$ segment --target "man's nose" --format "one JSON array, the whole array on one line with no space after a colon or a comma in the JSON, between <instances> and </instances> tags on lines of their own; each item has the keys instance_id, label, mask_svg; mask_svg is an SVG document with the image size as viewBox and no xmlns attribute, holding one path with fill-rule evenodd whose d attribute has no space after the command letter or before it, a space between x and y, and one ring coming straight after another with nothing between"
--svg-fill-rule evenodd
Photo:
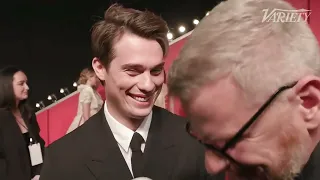
<instances>
[{"instance_id":1,"label":"man's nose","mask_svg":"<svg viewBox=\"0 0 320 180\"><path fill-rule=\"evenodd\" d=\"M146 73L142 74L142 76L140 82L138 84L139 89L146 92L150 92L150 91L154 90L155 86L154 82L152 80L151 74L149 73Z\"/></svg>"},{"instance_id":2,"label":"man's nose","mask_svg":"<svg viewBox=\"0 0 320 180\"><path fill-rule=\"evenodd\" d=\"M25 85L25 89L28 90L29 90L29 87L26 83Z\"/></svg>"},{"instance_id":3,"label":"man's nose","mask_svg":"<svg viewBox=\"0 0 320 180\"><path fill-rule=\"evenodd\" d=\"M211 174L216 174L226 169L229 165L229 164L228 160L224 158L219 156L214 152L211 150L206 150L205 153L205 162L206 170Z\"/></svg>"}]
</instances>

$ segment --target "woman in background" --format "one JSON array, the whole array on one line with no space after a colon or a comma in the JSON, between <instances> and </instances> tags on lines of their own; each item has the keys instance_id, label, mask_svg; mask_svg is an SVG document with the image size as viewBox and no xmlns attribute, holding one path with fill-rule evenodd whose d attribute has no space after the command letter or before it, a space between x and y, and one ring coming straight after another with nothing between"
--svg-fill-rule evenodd
<instances>
[{"instance_id":1,"label":"woman in background","mask_svg":"<svg viewBox=\"0 0 320 180\"><path fill-rule=\"evenodd\" d=\"M40 130L34 113L28 105L27 101L29 88L27 84L27 78L24 72L15 67L7 67L0 70L0 180L22 180L39 179L40 172L42 164L44 149L44 142L39 134ZM32 158L36 156L39 158Z\"/></svg>"},{"instance_id":2,"label":"woman in background","mask_svg":"<svg viewBox=\"0 0 320 180\"><path fill-rule=\"evenodd\" d=\"M103 105L103 101L101 97L97 91L98 86L100 85L100 81L97 77L93 69L89 68L85 68L80 74L80 76L78 82L78 91L80 91L77 114L67 131L67 133L68 133L80 126L93 115L97 113Z\"/></svg>"},{"instance_id":3,"label":"woman in background","mask_svg":"<svg viewBox=\"0 0 320 180\"><path fill-rule=\"evenodd\" d=\"M161 91L154 104L155 106L162 107L160 108L166 109L166 97L168 93L167 85L164 83L162 86L162 87Z\"/></svg>"},{"instance_id":4,"label":"woman in background","mask_svg":"<svg viewBox=\"0 0 320 180\"><path fill-rule=\"evenodd\" d=\"M154 104L156 106L160 107L164 109L168 109L166 107L166 100L168 93L168 88L166 82L167 77L166 75L166 71L164 71L164 82L162 86L162 88L159 95L156 100Z\"/></svg>"}]
</instances>

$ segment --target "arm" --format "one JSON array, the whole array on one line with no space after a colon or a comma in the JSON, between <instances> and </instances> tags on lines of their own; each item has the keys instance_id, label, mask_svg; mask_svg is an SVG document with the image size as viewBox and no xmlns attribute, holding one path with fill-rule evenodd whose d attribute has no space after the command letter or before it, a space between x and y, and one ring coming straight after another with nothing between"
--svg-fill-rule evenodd
<instances>
[{"instance_id":1,"label":"arm","mask_svg":"<svg viewBox=\"0 0 320 180\"><path fill-rule=\"evenodd\" d=\"M86 88L84 89L80 92L79 99L79 101L82 107L82 109L83 113L82 111L84 121L88 120L90 118L91 114L90 115L91 108L92 96L92 92L91 92L92 90L88 88Z\"/></svg>"},{"instance_id":2,"label":"arm","mask_svg":"<svg viewBox=\"0 0 320 180\"><path fill-rule=\"evenodd\" d=\"M2 151L3 151L2 148L2 144L1 140L0 141L0 179L5 179L7 178L6 169L7 169L6 165L6 161ZM0 124L0 139L3 139L2 138L1 135L1 126Z\"/></svg>"},{"instance_id":3,"label":"arm","mask_svg":"<svg viewBox=\"0 0 320 180\"><path fill-rule=\"evenodd\" d=\"M84 121L88 120L90 117L90 109L91 103L80 103L82 104L83 114Z\"/></svg>"},{"instance_id":4,"label":"arm","mask_svg":"<svg viewBox=\"0 0 320 180\"><path fill-rule=\"evenodd\" d=\"M5 153L6 151L4 145L4 134L3 130L4 126L4 121L9 118L10 118L10 113L8 111L1 109L0 110L0 179L8 179L7 168L7 161ZM12 120L12 119L13 118L9 119Z\"/></svg>"},{"instance_id":5,"label":"arm","mask_svg":"<svg viewBox=\"0 0 320 180\"><path fill-rule=\"evenodd\" d=\"M0 179L6 179L6 175L7 177L6 172L6 164L5 160L1 158L0 161Z\"/></svg>"}]
</instances>

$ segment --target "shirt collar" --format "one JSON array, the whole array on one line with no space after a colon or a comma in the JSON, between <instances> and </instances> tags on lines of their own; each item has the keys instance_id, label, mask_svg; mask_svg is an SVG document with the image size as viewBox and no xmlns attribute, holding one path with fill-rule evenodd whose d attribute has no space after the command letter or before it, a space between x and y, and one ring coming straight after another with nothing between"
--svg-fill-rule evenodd
<instances>
[{"instance_id":1,"label":"shirt collar","mask_svg":"<svg viewBox=\"0 0 320 180\"><path fill-rule=\"evenodd\" d=\"M106 118L106 119L115 138L118 144L127 152L129 151L129 149L130 143L134 133L134 131L133 131L122 124L115 119L109 112L107 107L107 103L106 101L104 107L104 111ZM146 142L150 126L152 117L152 110L150 113L143 121L136 131L138 133L142 136L145 142Z\"/></svg>"}]
</instances>

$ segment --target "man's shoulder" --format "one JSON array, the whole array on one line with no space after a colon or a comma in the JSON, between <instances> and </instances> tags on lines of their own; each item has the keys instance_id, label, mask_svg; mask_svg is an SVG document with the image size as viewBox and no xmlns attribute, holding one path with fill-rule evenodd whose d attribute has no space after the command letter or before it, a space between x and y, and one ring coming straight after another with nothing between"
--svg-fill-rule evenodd
<instances>
[{"instance_id":1,"label":"man's shoulder","mask_svg":"<svg viewBox=\"0 0 320 180\"><path fill-rule=\"evenodd\" d=\"M86 120L88 121L71 132L58 139L50 144L47 149L58 150L64 151L66 149L77 149L86 145L83 144L86 144L92 140L97 132L97 126L98 128L101 121L98 116L99 115L95 115Z\"/></svg>"},{"instance_id":2,"label":"man's shoulder","mask_svg":"<svg viewBox=\"0 0 320 180\"><path fill-rule=\"evenodd\" d=\"M158 111L161 116L163 122L164 121L166 123L170 123L172 125L181 125L186 123L187 122L187 118L177 115L171 112L166 109L160 108L162 107L155 106L153 110L156 111Z\"/></svg>"},{"instance_id":3,"label":"man's shoulder","mask_svg":"<svg viewBox=\"0 0 320 180\"><path fill-rule=\"evenodd\" d=\"M181 142L185 141L183 140L189 141L189 140L193 141L187 133L185 129L188 119L184 117L174 114L171 112L165 109L158 107L157 106L154 110L154 111L158 111L158 113L161 117L162 129L163 127L162 131L164 131L167 136L173 138L177 139Z\"/></svg>"}]
</instances>

